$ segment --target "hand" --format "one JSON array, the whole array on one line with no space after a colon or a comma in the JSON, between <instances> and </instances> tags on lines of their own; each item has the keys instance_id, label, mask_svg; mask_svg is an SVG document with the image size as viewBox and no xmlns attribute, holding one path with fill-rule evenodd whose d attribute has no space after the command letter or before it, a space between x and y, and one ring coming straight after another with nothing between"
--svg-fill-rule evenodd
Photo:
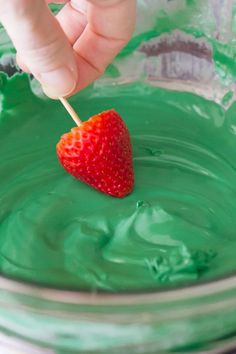
<instances>
[{"instance_id":1,"label":"hand","mask_svg":"<svg viewBox=\"0 0 236 354\"><path fill-rule=\"evenodd\" d=\"M69 1L63 0L52 1L44 0L0 0L0 20L6 29L17 51L17 62L23 70L32 73L41 83L46 94L53 98L68 96L82 89L99 77L130 38L134 29L136 0L73 0ZM62 9L55 18L46 5L50 2L66 3Z\"/></svg>"}]
</instances>

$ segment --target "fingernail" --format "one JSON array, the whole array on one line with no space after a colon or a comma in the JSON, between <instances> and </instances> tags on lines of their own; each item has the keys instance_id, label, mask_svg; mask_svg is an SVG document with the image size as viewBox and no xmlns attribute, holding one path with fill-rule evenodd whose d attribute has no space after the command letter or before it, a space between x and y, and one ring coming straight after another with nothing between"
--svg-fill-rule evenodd
<instances>
[{"instance_id":1,"label":"fingernail","mask_svg":"<svg viewBox=\"0 0 236 354\"><path fill-rule=\"evenodd\" d=\"M73 92L75 88L77 83L76 76L69 68L65 67L64 67L59 68L59 69L38 75L38 78L42 85L44 91L46 95L52 98L54 98L63 97L68 95Z\"/></svg>"}]
</instances>

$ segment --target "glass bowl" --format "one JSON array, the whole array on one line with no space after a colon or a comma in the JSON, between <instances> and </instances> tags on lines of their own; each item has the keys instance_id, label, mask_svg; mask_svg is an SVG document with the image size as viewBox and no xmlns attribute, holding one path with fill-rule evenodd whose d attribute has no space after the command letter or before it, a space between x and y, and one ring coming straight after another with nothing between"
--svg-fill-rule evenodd
<instances>
[{"instance_id":1,"label":"glass bowl","mask_svg":"<svg viewBox=\"0 0 236 354\"><path fill-rule=\"evenodd\" d=\"M173 353L236 353L236 276L233 274L226 277L186 287L163 290L132 293L109 294L101 292L92 292L64 290L43 287L10 279L5 276L0 275L0 345L3 353L55 353L59 354L80 353L99 353L103 354L120 353L130 354ZM235 31L235 1L192 1L176 0L172 1L140 0L138 4L138 15L136 32L130 43L117 58L100 80L95 83L95 87L114 85L125 85L130 82L143 81L152 86L170 90L192 92L216 102L226 109L235 101L235 85L233 65L235 54L233 47ZM10 76L15 74L17 70L13 56L14 50L2 28L0 33L1 51L0 69ZM42 94L33 80L30 84L37 95Z\"/></svg>"}]
</instances>

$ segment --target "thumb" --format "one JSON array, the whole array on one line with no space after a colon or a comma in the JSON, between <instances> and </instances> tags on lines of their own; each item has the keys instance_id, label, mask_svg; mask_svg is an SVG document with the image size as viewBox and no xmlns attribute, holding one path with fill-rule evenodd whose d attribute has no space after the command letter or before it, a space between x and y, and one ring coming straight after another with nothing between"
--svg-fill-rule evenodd
<instances>
[{"instance_id":1,"label":"thumb","mask_svg":"<svg viewBox=\"0 0 236 354\"><path fill-rule=\"evenodd\" d=\"M0 0L0 20L11 38L21 60L29 70L41 83L46 94L51 97L55 98L68 95L74 91L77 83L77 67L74 52L63 31L58 22L48 8L44 0Z\"/></svg>"}]
</instances>

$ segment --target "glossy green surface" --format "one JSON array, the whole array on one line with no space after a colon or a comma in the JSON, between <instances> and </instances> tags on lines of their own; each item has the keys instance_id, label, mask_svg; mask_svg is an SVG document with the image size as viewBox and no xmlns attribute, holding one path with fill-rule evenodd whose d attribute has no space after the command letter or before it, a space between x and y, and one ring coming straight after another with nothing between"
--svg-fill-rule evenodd
<instances>
[{"instance_id":1,"label":"glossy green surface","mask_svg":"<svg viewBox=\"0 0 236 354\"><path fill-rule=\"evenodd\" d=\"M57 160L55 146L61 135L74 125L61 105L57 102L36 98L29 90L27 75L14 77L8 82L3 74L1 88L0 142L1 152L0 179L0 271L5 275L50 286L113 291L142 290L184 285L194 282L223 276L236 270L235 246L236 212L236 105L232 106L227 113L217 105L192 94L170 92L146 86L140 83L101 89L88 89L72 99L73 105L84 119L103 110L115 107L129 127L133 143L136 184L134 193L124 199L116 199L104 195L75 180L62 169Z\"/></svg>"}]
</instances>

